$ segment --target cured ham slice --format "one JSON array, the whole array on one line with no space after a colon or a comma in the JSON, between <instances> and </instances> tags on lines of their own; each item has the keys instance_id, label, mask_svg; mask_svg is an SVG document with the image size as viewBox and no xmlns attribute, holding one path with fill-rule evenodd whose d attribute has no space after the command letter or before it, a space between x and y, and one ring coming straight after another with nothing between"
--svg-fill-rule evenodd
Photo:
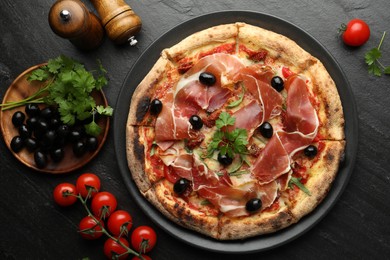
<instances>
[{"instance_id":1,"label":"cured ham slice","mask_svg":"<svg viewBox=\"0 0 390 260\"><path fill-rule=\"evenodd\" d=\"M319 123L316 112L310 101L306 85L303 79L293 76L288 82L287 113L285 123L285 131L278 131L270 140L262 151L252 167L253 173L261 184L268 183L276 179L286 173L290 170L290 159L296 152L301 150L311 143L316 135Z\"/></svg>"},{"instance_id":2,"label":"cured ham slice","mask_svg":"<svg viewBox=\"0 0 390 260\"><path fill-rule=\"evenodd\" d=\"M235 119L235 123L231 129L229 130L234 130L235 128L239 128L246 129L248 134L248 138L251 137L255 129L261 124L263 116L262 109L258 103L254 100L247 105L236 111L233 115Z\"/></svg>"},{"instance_id":3,"label":"cured ham slice","mask_svg":"<svg viewBox=\"0 0 390 260\"><path fill-rule=\"evenodd\" d=\"M309 95L305 81L297 75L293 75L286 83L286 88L288 89L287 108L287 116L285 124L285 130L288 132L294 132L298 131L304 135L316 135L317 129L319 124L318 119L316 112L309 99Z\"/></svg>"},{"instance_id":4,"label":"cured ham slice","mask_svg":"<svg viewBox=\"0 0 390 260\"><path fill-rule=\"evenodd\" d=\"M259 71L259 69L257 66L247 67L241 70L234 78L240 79L243 83L246 89L261 105L263 111L262 116L260 123L261 124L271 118L280 114L283 101L281 94L274 89L270 84L270 80L272 71L268 70L264 71Z\"/></svg>"},{"instance_id":5,"label":"cured ham slice","mask_svg":"<svg viewBox=\"0 0 390 260\"><path fill-rule=\"evenodd\" d=\"M290 167L290 156L286 151L278 135L273 135L273 136L262 151L252 167L252 174L256 177L260 184L264 184L272 182L280 176L289 171Z\"/></svg>"},{"instance_id":6,"label":"cured ham slice","mask_svg":"<svg viewBox=\"0 0 390 260\"><path fill-rule=\"evenodd\" d=\"M217 54L210 55L201 59L188 71L187 71L179 81L176 86L174 95L175 103L178 107L191 106L197 109L201 108L210 112L211 112L221 107L231 95L231 91L225 86L232 83L232 78L238 71L244 67L241 61L237 57L226 54L219 53ZM199 82L199 77L202 72L207 72L213 74L216 78L216 83L212 86L205 86Z\"/></svg>"},{"instance_id":7,"label":"cured ham slice","mask_svg":"<svg viewBox=\"0 0 390 260\"><path fill-rule=\"evenodd\" d=\"M185 179L191 180L192 178L192 169L193 161L192 154L188 154L184 148L184 146L183 142L177 143L176 143L170 147L165 151L159 154L159 155L161 159L165 165L171 167L175 174L182 178L187 178Z\"/></svg>"}]
</instances>

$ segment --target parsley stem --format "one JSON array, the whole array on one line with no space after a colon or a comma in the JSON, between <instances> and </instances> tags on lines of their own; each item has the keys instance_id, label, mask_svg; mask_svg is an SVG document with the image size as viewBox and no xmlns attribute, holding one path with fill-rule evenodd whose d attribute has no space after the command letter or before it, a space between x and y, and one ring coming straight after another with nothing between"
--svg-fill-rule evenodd
<instances>
[{"instance_id":1,"label":"parsley stem","mask_svg":"<svg viewBox=\"0 0 390 260\"><path fill-rule=\"evenodd\" d=\"M378 46L378 50L380 50L380 48L384 40L386 33L386 31L384 31L382 37Z\"/></svg>"}]
</instances>

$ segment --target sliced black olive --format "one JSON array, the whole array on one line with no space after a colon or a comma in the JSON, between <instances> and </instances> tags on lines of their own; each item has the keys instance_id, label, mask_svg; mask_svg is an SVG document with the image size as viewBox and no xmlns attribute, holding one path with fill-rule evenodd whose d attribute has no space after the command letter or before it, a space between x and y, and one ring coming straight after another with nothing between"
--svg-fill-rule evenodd
<instances>
[{"instance_id":1,"label":"sliced black olive","mask_svg":"<svg viewBox=\"0 0 390 260\"><path fill-rule=\"evenodd\" d=\"M190 181L184 178L180 178L182 179L177 180L174 185L174 189L173 187L175 193L178 194L182 194L186 191L190 184Z\"/></svg>"},{"instance_id":2,"label":"sliced black olive","mask_svg":"<svg viewBox=\"0 0 390 260\"><path fill-rule=\"evenodd\" d=\"M271 85L273 88L279 92L281 92L284 88L284 82L282 78L278 76L276 76L271 79Z\"/></svg>"},{"instance_id":3,"label":"sliced black olive","mask_svg":"<svg viewBox=\"0 0 390 260\"><path fill-rule=\"evenodd\" d=\"M98 147L98 140L97 138L93 136L90 136L86 138L86 147L88 151L95 151Z\"/></svg>"},{"instance_id":4,"label":"sliced black olive","mask_svg":"<svg viewBox=\"0 0 390 260\"><path fill-rule=\"evenodd\" d=\"M228 154L222 155L220 152L218 155L218 160L222 165L226 166L230 165L233 161L233 158L229 157Z\"/></svg>"},{"instance_id":5,"label":"sliced black olive","mask_svg":"<svg viewBox=\"0 0 390 260\"><path fill-rule=\"evenodd\" d=\"M193 129L195 130L199 130L203 127L203 123L202 119L198 116L196 115L192 115L189 120L191 124Z\"/></svg>"},{"instance_id":6,"label":"sliced black olive","mask_svg":"<svg viewBox=\"0 0 390 260\"><path fill-rule=\"evenodd\" d=\"M27 104L25 108L25 110L26 114L30 117L37 116L40 114L40 109L38 105L36 104Z\"/></svg>"},{"instance_id":7,"label":"sliced black olive","mask_svg":"<svg viewBox=\"0 0 390 260\"><path fill-rule=\"evenodd\" d=\"M34 160L37 167L41 169L41 168L45 168L47 164L47 157L44 153L40 151L36 151L34 154Z\"/></svg>"},{"instance_id":8,"label":"sliced black olive","mask_svg":"<svg viewBox=\"0 0 390 260\"><path fill-rule=\"evenodd\" d=\"M12 122L15 127L18 127L22 125L25 119L25 114L20 111L18 111L14 113L12 117Z\"/></svg>"},{"instance_id":9,"label":"sliced black olive","mask_svg":"<svg viewBox=\"0 0 390 260\"><path fill-rule=\"evenodd\" d=\"M40 112L40 116L48 121L50 121L50 120L54 114L54 110L50 107L45 107L47 108L43 108Z\"/></svg>"},{"instance_id":10,"label":"sliced black olive","mask_svg":"<svg viewBox=\"0 0 390 260\"><path fill-rule=\"evenodd\" d=\"M58 163L59 162L64 158L64 149L62 148L56 148L51 151L50 156L53 161Z\"/></svg>"},{"instance_id":11,"label":"sliced black olive","mask_svg":"<svg viewBox=\"0 0 390 260\"><path fill-rule=\"evenodd\" d=\"M31 132L29 128L28 129L27 125L23 124L20 127L19 125L18 131L20 136L24 141L27 138L31 136Z\"/></svg>"},{"instance_id":12,"label":"sliced black olive","mask_svg":"<svg viewBox=\"0 0 390 260\"><path fill-rule=\"evenodd\" d=\"M262 134L263 137L267 138L271 138L273 135L273 128L271 124L267 122L264 122L260 127L259 129L261 134Z\"/></svg>"},{"instance_id":13,"label":"sliced black olive","mask_svg":"<svg viewBox=\"0 0 390 260\"><path fill-rule=\"evenodd\" d=\"M249 212L254 212L260 210L262 206L262 202L261 200L257 198L252 198L254 199L250 199L246 204L246 210Z\"/></svg>"},{"instance_id":14,"label":"sliced black olive","mask_svg":"<svg viewBox=\"0 0 390 260\"><path fill-rule=\"evenodd\" d=\"M215 84L216 82L216 77L211 73L206 72L202 72L199 76L199 81L203 84L207 86L211 86Z\"/></svg>"},{"instance_id":15,"label":"sliced black olive","mask_svg":"<svg viewBox=\"0 0 390 260\"><path fill-rule=\"evenodd\" d=\"M152 101L150 105L150 112L151 114L156 116L161 112L162 108L162 103L159 99L156 99L152 100Z\"/></svg>"},{"instance_id":16,"label":"sliced black olive","mask_svg":"<svg viewBox=\"0 0 390 260\"><path fill-rule=\"evenodd\" d=\"M16 153L17 153L22 150L24 146L24 142L22 138L20 136L16 136L12 138L10 145L12 150Z\"/></svg>"},{"instance_id":17,"label":"sliced black olive","mask_svg":"<svg viewBox=\"0 0 390 260\"><path fill-rule=\"evenodd\" d=\"M29 152L33 152L38 148L38 144L35 138L30 137L25 140L25 145L27 149Z\"/></svg>"},{"instance_id":18,"label":"sliced black olive","mask_svg":"<svg viewBox=\"0 0 390 260\"><path fill-rule=\"evenodd\" d=\"M74 143L73 148L73 152L76 157L80 157L84 155L86 151L86 146L85 142L84 142L81 140Z\"/></svg>"},{"instance_id":19,"label":"sliced black olive","mask_svg":"<svg viewBox=\"0 0 390 260\"><path fill-rule=\"evenodd\" d=\"M316 156L318 152L318 151L317 147L313 145L310 145L304 149L304 153L307 157L312 158Z\"/></svg>"}]
</instances>

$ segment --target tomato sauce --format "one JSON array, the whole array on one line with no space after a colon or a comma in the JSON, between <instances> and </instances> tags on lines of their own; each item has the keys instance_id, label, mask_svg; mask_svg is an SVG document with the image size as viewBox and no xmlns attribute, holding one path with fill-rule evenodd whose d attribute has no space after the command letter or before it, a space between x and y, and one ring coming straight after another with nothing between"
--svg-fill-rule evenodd
<instances>
[{"instance_id":1,"label":"tomato sauce","mask_svg":"<svg viewBox=\"0 0 390 260\"><path fill-rule=\"evenodd\" d=\"M243 45L240 45L239 48L239 50L244 52L248 54L248 58L256 62L265 61L268 53L268 51L261 49L257 51L250 50L250 49Z\"/></svg>"}]
</instances>

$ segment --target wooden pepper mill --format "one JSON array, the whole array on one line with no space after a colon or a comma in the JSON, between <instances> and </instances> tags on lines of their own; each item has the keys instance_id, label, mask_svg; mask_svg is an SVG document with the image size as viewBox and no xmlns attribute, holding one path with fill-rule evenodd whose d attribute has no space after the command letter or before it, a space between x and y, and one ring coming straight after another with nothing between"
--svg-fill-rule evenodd
<instances>
[{"instance_id":1,"label":"wooden pepper mill","mask_svg":"<svg viewBox=\"0 0 390 260\"><path fill-rule=\"evenodd\" d=\"M91 50L97 48L102 42L104 35L104 29L98 17L89 11L83 3L78 0L58 0L51 8L49 14L49 23L52 30L61 37L68 39L77 47L82 50Z\"/></svg>"},{"instance_id":2,"label":"wooden pepper mill","mask_svg":"<svg viewBox=\"0 0 390 260\"><path fill-rule=\"evenodd\" d=\"M103 26L109 38L117 44L123 44L130 41L130 45L136 45L136 41L133 36L138 33L141 29L142 23L140 17L137 15L135 13L130 6L126 4L123 0L90 0L94 6L98 13L102 21Z\"/></svg>"}]
</instances>

